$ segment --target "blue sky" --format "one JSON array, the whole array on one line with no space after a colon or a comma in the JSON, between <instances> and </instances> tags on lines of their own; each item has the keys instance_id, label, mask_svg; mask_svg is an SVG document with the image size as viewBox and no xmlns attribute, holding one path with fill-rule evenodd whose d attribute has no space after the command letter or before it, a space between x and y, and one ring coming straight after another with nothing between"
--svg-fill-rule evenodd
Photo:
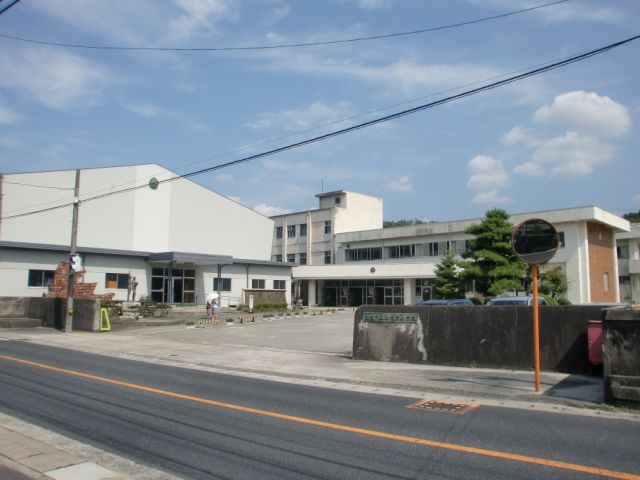
<instances>
[{"instance_id":1,"label":"blue sky","mask_svg":"<svg viewBox=\"0 0 640 480\"><path fill-rule=\"evenodd\" d=\"M181 174L217 165L441 98L540 64L574 55L639 34L640 4L637 0L574 0L530 12L457 28L392 38L311 47L216 52L136 51L84 49L38 45L0 37L0 171L5 173L150 163L154 162ZM639 125L640 105L640 40L599 56L501 88L312 145L195 177L195 181L268 215L317 207L316 193L342 189L383 197L385 219L450 220L482 216L489 208L500 207L514 213L594 204L618 214L640 209ZM545 0L149 0L23 0L0 16L0 34L58 43L139 47L240 47L335 40L408 31L458 23L543 4Z\"/></svg>"}]
</instances>

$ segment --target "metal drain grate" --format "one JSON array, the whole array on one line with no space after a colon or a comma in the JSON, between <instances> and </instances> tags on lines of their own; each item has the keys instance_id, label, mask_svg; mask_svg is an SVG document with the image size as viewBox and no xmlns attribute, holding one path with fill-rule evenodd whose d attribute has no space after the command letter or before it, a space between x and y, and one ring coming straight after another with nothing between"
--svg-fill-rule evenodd
<instances>
[{"instance_id":1,"label":"metal drain grate","mask_svg":"<svg viewBox=\"0 0 640 480\"><path fill-rule=\"evenodd\" d=\"M467 413L469 411L479 407L479 404L469 404L430 400L423 400L407 406L409 408L413 408L427 410L461 414Z\"/></svg>"}]
</instances>

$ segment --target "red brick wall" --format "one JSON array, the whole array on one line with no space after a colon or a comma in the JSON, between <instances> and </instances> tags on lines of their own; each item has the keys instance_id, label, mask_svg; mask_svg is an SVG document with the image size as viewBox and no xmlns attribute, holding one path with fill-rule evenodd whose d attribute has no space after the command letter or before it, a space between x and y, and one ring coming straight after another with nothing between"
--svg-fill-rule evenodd
<instances>
[{"instance_id":1,"label":"red brick wall","mask_svg":"<svg viewBox=\"0 0 640 480\"><path fill-rule=\"evenodd\" d=\"M590 282L590 288L591 302L617 302L616 287L617 282L615 265L616 259L613 238L614 234L611 228L601 224L587 221ZM605 286L605 276L608 276L608 290Z\"/></svg>"},{"instance_id":2,"label":"red brick wall","mask_svg":"<svg viewBox=\"0 0 640 480\"><path fill-rule=\"evenodd\" d=\"M94 293L97 283L83 283L84 271L74 273L74 293L73 297L79 299L99 299L112 300L115 294L111 293L99 295ZM49 287L49 291L48 296L52 297L63 298L67 298L68 280L68 274L69 266L68 262L61 262L56 269L53 282Z\"/></svg>"}]
</instances>

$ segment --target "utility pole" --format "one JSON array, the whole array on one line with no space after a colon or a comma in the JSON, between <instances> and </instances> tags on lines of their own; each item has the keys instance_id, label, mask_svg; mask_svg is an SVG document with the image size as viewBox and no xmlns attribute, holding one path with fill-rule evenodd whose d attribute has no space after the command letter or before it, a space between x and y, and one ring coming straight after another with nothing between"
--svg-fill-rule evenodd
<instances>
[{"instance_id":1,"label":"utility pole","mask_svg":"<svg viewBox=\"0 0 640 480\"><path fill-rule=\"evenodd\" d=\"M72 228L71 239L68 274L67 306L67 312L65 324L65 333L69 333L72 331L73 315L73 303L75 276L75 271L73 267L74 261L76 254L79 205L80 203L79 198L80 170L76 169L73 205Z\"/></svg>"}]
</instances>

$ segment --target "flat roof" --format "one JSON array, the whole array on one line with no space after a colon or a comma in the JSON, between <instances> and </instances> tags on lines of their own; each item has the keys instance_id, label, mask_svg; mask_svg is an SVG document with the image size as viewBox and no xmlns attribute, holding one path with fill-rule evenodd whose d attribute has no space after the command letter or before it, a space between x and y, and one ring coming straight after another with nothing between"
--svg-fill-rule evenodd
<instances>
[{"instance_id":1,"label":"flat roof","mask_svg":"<svg viewBox=\"0 0 640 480\"><path fill-rule=\"evenodd\" d=\"M258 260L234 258L228 255L221 255L191 252L156 252L121 250L91 247L79 246L75 249L81 254L85 253L142 258L149 262L172 262L187 263L199 265L236 264L269 266L287 268L293 267L296 263L286 262L281 262L270 260ZM26 250L35 250L66 253L70 253L70 245L63 245L43 244L22 242L4 241L0 241L0 248L6 248Z\"/></svg>"}]
</instances>

